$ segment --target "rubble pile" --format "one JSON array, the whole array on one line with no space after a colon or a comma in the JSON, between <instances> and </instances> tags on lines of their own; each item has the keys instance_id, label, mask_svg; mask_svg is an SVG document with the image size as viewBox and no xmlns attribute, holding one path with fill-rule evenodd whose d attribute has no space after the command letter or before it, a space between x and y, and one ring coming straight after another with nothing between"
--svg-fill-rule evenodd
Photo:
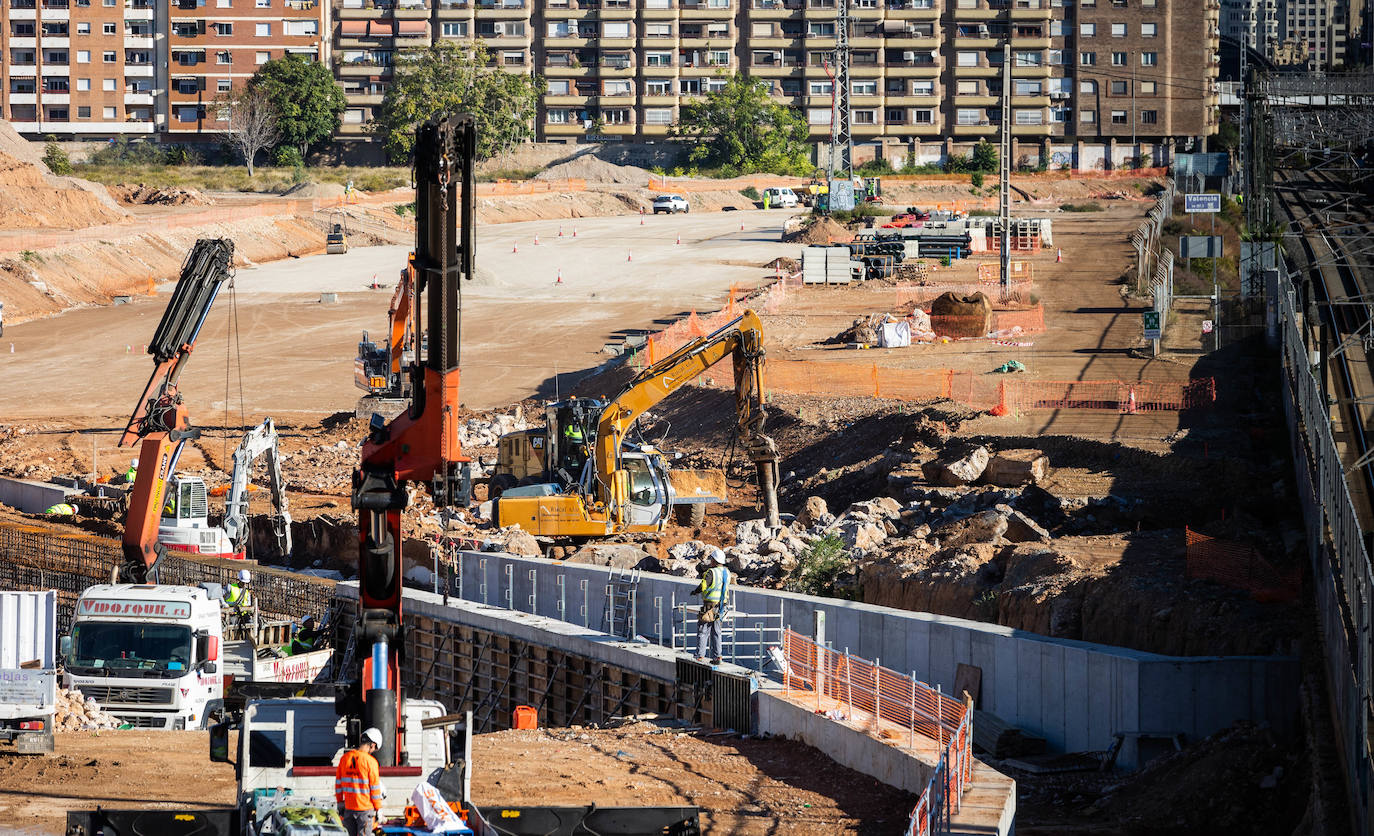
<instances>
[{"instance_id":1,"label":"rubble pile","mask_svg":"<svg viewBox=\"0 0 1374 836\"><path fill-rule=\"evenodd\" d=\"M197 190L192 188L151 186L143 183L133 184L124 183L109 187L111 192L118 201L127 204L154 205L212 205L213 201Z\"/></svg>"},{"instance_id":2,"label":"rubble pile","mask_svg":"<svg viewBox=\"0 0 1374 836\"><path fill-rule=\"evenodd\" d=\"M517 407L511 414L496 414L487 418L472 417L459 427L459 442L466 449L496 448L499 436L526 429L528 426L521 408Z\"/></svg>"},{"instance_id":3,"label":"rubble pile","mask_svg":"<svg viewBox=\"0 0 1374 836\"><path fill-rule=\"evenodd\" d=\"M313 446L293 453L281 453L283 475L289 490L311 493L348 495L351 490L352 475L359 465L360 447L343 439L335 442Z\"/></svg>"},{"instance_id":4,"label":"rubble pile","mask_svg":"<svg viewBox=\"0 0 1374 836\"><path fill-rule=\"evenodd\" d=\"M116 729L122 725L122 721L104 712L94 699L84 696L79 689L59 687L56 711L54 721L56 730L64 732L85 730Z\"/></svg>"}]
</instances>

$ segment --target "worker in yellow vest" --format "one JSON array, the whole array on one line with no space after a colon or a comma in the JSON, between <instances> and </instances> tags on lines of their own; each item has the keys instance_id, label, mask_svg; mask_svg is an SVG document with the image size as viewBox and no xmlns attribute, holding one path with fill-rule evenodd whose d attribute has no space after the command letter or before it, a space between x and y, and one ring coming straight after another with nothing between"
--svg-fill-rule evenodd
<instances>
[{"instance_id":1,"label":"worker in yellow vest","mask_svg":"<svg viewBox=\"0 0 1374 836\"><path fill-rule=\"evenodd\" d=\"M712 664L721 664L723 656L723 625L724 609L728 601L728 594L731 578L724 553L719 547L712 547L708 567L702 574L700 585L689 594L702 596L703 603L698 618L699 629L697 654L699 660L706 662L708 646L711 651L710 660Z\"/></svg>"}]
</instances>

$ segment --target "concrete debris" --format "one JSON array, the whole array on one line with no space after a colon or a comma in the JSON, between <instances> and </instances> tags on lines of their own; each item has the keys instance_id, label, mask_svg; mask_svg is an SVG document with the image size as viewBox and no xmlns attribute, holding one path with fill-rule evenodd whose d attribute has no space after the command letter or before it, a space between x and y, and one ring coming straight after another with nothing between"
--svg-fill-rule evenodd
<instances>
[{"instance_id":1,"label":"concrete debris","mask_svg":"<svg viewBox=\"0 0 1374 836\"><path fill-rule=\"evenodd\" d=\"M988 465L990 458L989 452L986 447L978 446L958 458L950 460L938 459L925 465L925 474L928 480L934 484L951 487L972 484L978 480Z\"/></svg>"},{"instance_id":2,"label":"concrete debris","mask_svg":"<svg viewBox=\"0 0 1374 836\"><path fill-rule=\"evenodd\" d=\"M495 448L500 436L528 428L522 411L518 408L511 414L497 414L490 419L470 418L459 427L459 442L466 449Z\"/></svg>"},{"instance_id":3,"label":"concrete debris","mask_svg":"<svg viewBox=\"0 0 1374 836\"><path fill-rule=\"evenodd\" d=\"M104 712L93 698L85 697L79 689L59 687L54 723L56 730L62 732L86 730L115 729L122 725L122 721Z\"/></svg>"},{"instance_id":4,"label":"concrete debris","mask_svg":"<svg viewBox=\"0 0 1374 836\"><path fill-rule=\"evenodd\" d=\"M659 562L641 548L628 544L585 545L565 559L568 563L587 564L622 569L639 568L644 569L648 568L657 569Z\"/></svg>"},{"instance_id":5,"label":"concrete debris","mask_svg":"<svg viewBox=\"0 0 1374 836\"><path fill-rule=\"evenodd\" d=\"M543 550L535 537L519 527L514 525L501 530L505 541L504 550L515 555L538 557L543 556Z\"/></svg>"},{"instance_id":6,"label":"concrete debris","mask_svg":"<svg viewBox=\"0 0 1374 836\"><path fill-rule=\"evenodd\" d=\"M1049 468L1048 458L1040 451L1033 449L1015 449L999 451L991 457L983 474L983 480L989 484L1005 487L1013 487L1040 482L1047 476Z\"/></svg>"}]
</instances>

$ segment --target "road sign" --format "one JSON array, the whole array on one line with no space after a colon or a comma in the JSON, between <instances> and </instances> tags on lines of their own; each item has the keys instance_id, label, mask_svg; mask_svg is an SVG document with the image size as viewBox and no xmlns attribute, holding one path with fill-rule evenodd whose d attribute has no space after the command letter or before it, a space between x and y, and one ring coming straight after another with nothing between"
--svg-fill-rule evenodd
<instances>
[{"instance_id":1,"label":"road sign","mask_svg":"<svg viewBox=\"0 0 1374 836\"><path fill-rule=\"evenodd\" d=\"M1219 258L1223 256L1223 238L1219 236L1180 236L1180 257L1185 259L1192 258Z\"/></svg>"},{"instance_id":2,"label":"road sign","mask_svg":"<svg viewBox=\"0 0 1374 836\"><path fill-rule=\"evenodd\" d=\"M1147 340L1157 340L1161 338L1160 323L1160 312L1152 310L1147 310L1142 312L1142 318L1144 330L1144 338Z\"/></svg>"},{"instance_id":3,"label":"road sign","mask_svg":"<svg viewBox=\"0 0 1374 836\"><path fill-rule=\"evenodd\" d=\"M1190 213L1217 213L1221 211L1221 195L1212 193L1202 193L1198 194L1185 194L1185 212Z\"/></svg>"}]
</instances>

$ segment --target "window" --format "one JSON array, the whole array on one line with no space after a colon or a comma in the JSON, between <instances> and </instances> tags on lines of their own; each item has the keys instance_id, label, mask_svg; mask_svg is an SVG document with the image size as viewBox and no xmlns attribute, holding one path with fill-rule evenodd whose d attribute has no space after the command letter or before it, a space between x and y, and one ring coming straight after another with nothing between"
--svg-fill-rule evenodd
<instances>
[{"instance_id":1,"label":"window","mask_svg":"<svg viewBox=\"0 0 1374 836\"><path fill-rule=\"evenodd\" d=\"M559 108L555 109L550 109L547 113L547 118L546 120L548 124L567 124L569 121L569 111L566 109Z\"/></svg>"},{"instance_id":2,"label":"window","mask_svg":"<svg viewBox=\"0 0 1374 836\"><path fill-rule=\"evenodd\" d=\"M68 108L62 107L48 107L47 119L54 121L67 121L69 117L69 112Z\"/></svg>"},{"instance_id":3,"label":"window","mask_svg":"<svg viewBox=\"0 0 1374 836\"><path fill-rule=\"evenodd\" d=\"M1060 66L1064 64L1064 50L1052 49L1047 51L1047 64L1054 66Z\"/></svg>"},{"instance_id":4,"label":"window","mask_svg":"<svg viewBox=\"0 0 1374 836\"><path fill-rule=\"evenodd\" d=\"M899 108L889 108L885 110L885 122L888 124L905 124L907 118L905 109Z\"/></svg>"},{"instance_id":5,"label":"window","mask_svg":"<svg viewBox=\"0 0 1374 836\"><path fill-rule=\"evenodd\" d=\"M107 106L103 108L102 115L105 120L112 120L116 119L116 107L112 106Z\"/></svg>"},{"instance_id":6,"label":"window","mask_svg":"<svg viewBox=\"0 0 1374 836\"><path fill-rule=\"evenodd\" d=\"M102 79L102 91L109 92L114 92L116 89L116 80L113 78Z\"/></svg>"},{"instance_id":7,"label":"window","mask_svg":"<svg viewBox=\"0 0 1374 836\"><path fill-rule=\"evenodd\" d=\"M102 34L109 36L117 35L116 24L112 22L107 22L102 24ZM86 28L90 28L88 24Z\"/></svg>"},{"instance_id":8,"label":"window","mask_svg":"<svg viewBox=\"0 0 1374 836\"><path fill-rule=\"evenodd\" d=\"M979 95L979 82L975 80L958 80L956 90L957 95Z\"/></svg>"},{"instance_id":9,"label":"window","mask_svg":"<svg viewBox=\"0 0 1374 836\"><path fill-rule=\"evenodd\" d=\"M342 122L349 124L362 124L366 119L367 111L362 108L350 108L344 111Z\"/></svg>"},{"instance_id":10,"label":"window","mask_svg":"<svg viewBox=\"0 0 1374 836\"><path fill-rule=\"evenodd\" d=\"M318 34L318 21L314 20L285 20L283 23L283 34L287 36L312 36Z\"/></svg>"},{"instance_id":11,"label":"window","mask_svg":"<svg viewBox=\"0 0 1374 836\"><path fill-rule=\"evenodd\" d=\"M731 52L727 50L715 50L708 52L707 66L729 66L731 56Z\"/></svg>"},{"instance_id":12,"label":"window","mask_svg":"<svg viewBox=\"0 0 1374 836\"><path fill-rule=\"evenodd\" d=\"M672 81L665 79L652 79L645 82L645 95L652 96L667 96L672 95Z\"/></svg>"},{"instance_id":13,"label":"window","mask_svg":"<svg viewBox=\"0 0 1374 836\"><path fill-rule=\"evenodd\" d=\"M1079 90L1081 94L1092 95L1097 93L1097 82L1090 80L1085 80L1080 82Z\"/></svg>"},{"instance_id":14,"label":"window","mask_svg":"<svg viewBox=\"0 0 1374 836\"><path fill-rule=\"evenodd\" d=\"M1096 123L1096 110L1081 110L1079 114L1079 122L1086 124L1092 124Z\"/></svg>"},{"instance_id":15,"label":"window","mask_svg":"<svg viewBox=\"0 0 1374 836\"><path fill-rule=\"evenodd\" d=\"M89 22L78 22L76 25L76 35L89 35L91 31L90 24Z\"/></svg>"},{"instance_id":16,"label":"window","mask_svg":"<svg viewBox=\"0 0 1374 836\"><path fill-rule=\"evenodd\" d=\"M270 8L270 0L255 0L255 8Z\"/></svg>"},{"instance_id":17,"label":"window","mask_svg":"<svg viewBox=\"0 0 1374 836\"><path fill-rule=\"evenodd\" d=\"M851 110L851 119L854 124L860 124L869 125L876 124L876 110L865 109L863 110Z\"/></svg>"},{"instance_id":18,"label":"window","mask_svg":"<svg viewBox=\"0 0 1374 836\"><path fill-rule=\"evenodd\" d=\"M654 125L668 125L672 124L672 108L646 108L644 111L644 120L645 124Z\"/></svg>"},{"instance_id":19,"label":"window","mask_svg":"<svg viewBox=\"0 0 1374 836\"><path fill-rule=\"evenodd\" d=\"M806 37L833 37L835 34L835 22L808 22Z\"/></svg>"},{"instance_id":20,"label":"window","mask_svg":"<svg viewBox=\"0 0 1374 836\"><path fill-rule=\"evenodd\" d=\"M1153 38L1157 37L1158 27L1158 23L1141 23L1141 38Z\"/></svg>"},{"instance_id":21,"label":"window","mask_svg":"<svg viewBox=\"0 0 1374 836\"><path fill-rule=\"evenodd\" d=\"M1115 51L1111 53L1111 62L1112 66L1126 66L1128 59L1128 52Z\"/></svg>"},{"instance_id":22,"label":"window","mask_svg":"<svg viewBox=\"0 0 1374 836\"><path fill-rule=\"evenodd\" d=\"M813 96L826 95L831 95L833 91L833 86L831 81L813 81L809 82L809 94Z\"/></svg>"},{"instance_id":23,"label":"window","mask_svg":"<svg viewBox=\"0 0 1374 836\"><path fill-rule=\"evenodd\" d=\"M602 26L602 36L608 38L628 38L632 37L630 31L630 23L626 22L605 22Z\"/></svg>"},{"instance_id":24,"label":"window","mask_svg":"<svg viewBox=\"0 0 1374 836\"><path fill-rule=\"evenodd\" d=\"M1093 37L1096 33L1096 23L1081 23L1079 33L1081 37Z\"/></svg>"},{"instance_id":25,"label":"window","mask_svg":"<svg viewBox=\"0 0 1374 836\"><path fill-rule=\"evenodd\" d=\"M1019 51L1014 54L1014 66L1019 67L1032 67L1041 66L1042 62L1042 54L1038 51Z\"/></svg>"},{"instance_id":26,"label":"window","mask_svg":"<svg viewBox=\"0 0 1374 836\"><path fill-rule=\"evenodd\" d=\"M255 36L260 37L271 37L271 24L266 22L255 23Z\"/></svg>"},{"instance_id":27,"label":"window","mask_svg":"<svg viewBox=\"0 0 1374 836\"><path fill-rule=\"evenodd\" d=\"M525 63L525 55L523 51L503 51L502 56L502 62L504 66L523 66Z\"/></svg>"},{"instance_id":28,"label":"window","mask_svg":"<svg viewBox=\"0 0 1374 836\"><path fill-rule=\"evenodd\" d=\"M1139 91L1141 95L1156 95L1157 91L1157 82L1153 81L1141 81L1139 84Z\"/></svg>"},{"instance_id":29,"label":"window","mask_svg":"<svg viewBox=\"0 0 1374 836\"><path fill-rule=\"evenodd\" d=\"M1110 93L1114 96L1123 96L1128 94L1127 82L1123 80L1115 80L1110 82Z\"/></svg>"},{"instance_id":30,"label":"window","mask_svg":"<svg viewBox=\"0 0 1374 836\"><path fill-rule=\"evenodd\" d=\"M1063 20L1052 20L1050 23L1050 29L1049 31L1050 37L1063 37L1067 35L1069 31L1068 25Z\"/></svg>"},{"instance_id":31,"label":"window","mask_svg":"<svg viewBox=\"0 0 1374 836\"><path fill-rule=\"evenodd\" d=\"M1127 36L1127 23L1111 23L1111 36L1115 38L1123 38Z\"/></svg>"},{"instance_id":32,"label":"window","mask_svg":"<svg viewBox=\"0 0 1374 836\"><path fill-rule=\"evenodd\" d=\"M1157 124L1157 110L1140 110L1140 120L1142 124Z\"/></svg>"},{"instance_id":33,"label":"window","mask_svg":"<svg viewBox=\"0 0 1374 836\"><path fill-rule=\"evenodd\" d=\"M547 81L547 95L551 95L560 96L569 95L570 87L569 81L565 79L558 79Z\"/></svg>"},{"instance_id":34,"label":"window","mask_svg":"<svg viewBox=\"0 0 1374 836\"><path fill-rule=\"evenodd\" d=\"M91 108L88 106L79 106L77 109L78 118L83 119L89 119L91 116Z\"/></svg>"},{"instance_id":35,"label":"window","mask_svg":"<svg viewBox=\"0 0 1374 836\"><path fill-rule=\"evenodd\" d=\"M1043 86L1040 80L1015 79L1013 83L1014 87L1013 93L1017 96L1038 96L1042 95Z\"/></svg>"},{"instance_id":36,"label":"window","mask_svg":"<svg viewBox=\"0 0 1374 836\"><path fill-rule=\"evenodd\" d=\"M227 51L221 51L216 53L216 64L221 65L229 65L231 62L231 54Z\"/></svg>"},{"instance_id":37,"label":"window","mask_svg":"<svg viewBox=\"0 0 1374 836\"><path fill-rule=\"evenodd\" d=\"M552 38L572 37L573 29L568 21L547 22L546 36ZM443 23L445 36L451 34L448 30L450 23Z\"/></svg>"},{"instance_id":38,"label":"window","mask_svg":"<svg viewBox=\"0 0 1374 836\"><path fill-rule=\"evenodd\" d=\"M915 124L933 124L934 120L934 111L930 109L914 109L911 111L912 121Z\"/></svg>"},{"instance_id":39,"label":"window","mask_svg":"<svg viewBox=\"0 0 1374 836\"><path fill-rule=\"evenodd\" d=\"M1110 113L1111 124L1127 124L1127 115L1126 111L1118 110L1112 110Z\"/></svg>"},{"instance_id":40,"label":"window","mask_svg":"<svg viewBox=\"0 0 1374 836\"><path fill-rule=\"evenodd\" d=\"M603 80L603 94L609 96L625 96L631 94L631 82L628 80Z\"/></svg>"},{"instance_id":41,"label":"window","mask_svg":"<svg viewBox=\"0 0 1374 836\"><path fill-rule=\"evenodd\" d=\"M956 54L956 64L960 67L976 67L979 63L979 53L970 51L961 51Z\"/></svg>"},{"instance_id":42,"label":"window","mask_svg":"<svg viewBox=\"0 0 1374 836\"><path fill-rule=\"evenodd\" d=\"M193 94L200 91L198 79L194 78L180 78L175 80L175 88L178 93L185 94Z\"/></svg>"},{"instance_id":43,"label":"window","mask_svg":"<svg viewBox=\"0 0 1374 836\"><path fill-rule=\"evenodd\" d=\"M627 124L632 124L631 111L627 108L614 108L601 111L604 122L612 125Z\"/></svg>"},{"instance_id":44,"label":"window","mask_svg":"<svg viewBox=\"0 0 1374 836\"><path fill-rule=\"evenodd\" d=\"M1085 66L1096 66L1096 52L1080 52L1080 65Z\"/></svg>"},{"instance_id":45,"label":"window","mask_svg":"<svg viewBox=\"0 0 1374 836\"><path fill-rule=\"evenodd\" d=\"M1068 121L1069 108L1061 107L1053 107L1050 112L1052 123L1064 123Z\"/></svg>"},{"instance_id":46,"label":"window","mask_svg":"<svg viewBox=\"0 0 1374 836\"><path fill-rule=\"evenodd\" d=\"M270 52L255 52L255 64L260 65L267 63L270 59Z\"/></svg>"},{"instance_id":47,"label":"window","mask_svg":"<svg viewBox=\"0 0 1374 836\"><path fill-rule=\"evenodd\" d=\"M667 67L672 66L672 52L647 52L645 55L645 66L656 67Z\"/></svg>"},{"instance_id":48,"label":"window","mask_svg":"<svg viewBox=\"0 0 1374 836\"><path fill-rule=\"evenodd\" d=\"M227 93L231 91L231 80L227 79L218 79L216 82L216 93Z\"/></svg>"},{"instance_id":49,"label":"window","mask_svg":"<svg viewBox=\"0 0 1374 836\"><path fill-rule=\"evenodd\" d=\"M1141 66L1156 66L1158 62L1158 52L1148 51L1150 52L1141 52Z\"/></svg>"},{"instance_id":50,"label":"window","mask_svg":"<svg viewBox=\"0 0 1374 836\"><path fill-rule=\"evenodd\" d=\"M926 80L911 81L911 96L930 96L934 95L934 82Z\"/></svg>"},{"instance_id":51,"label":"window","mask_svg":"<svg viewBox=\"0 0 1374 836\"><path fill-rule=\"evenodd\" d=\"M78 50L76 53L76 59L77 63L90 63L91 57L91 52L88 50Z\"/></svg>"},{"instance_id":52,"label":"window","mask_svg":"<svg viewBox=\"0 0 1374 836\"><path fill-rule=\"evenodd\" d=\"M1016 109L1014 112L1014 123L1020 125L1038 125L1043 124L1043 111L1039 109Z\"/></svg>"},{"instance_id":53,"label":"window","mask_svg":"<svg viewBox=\"0 0 1374 836\"><path fill-rule=\"evenodd\" d=\"M978 125L987 123L986 115L984 111L980 109L956 109L956 125Z\"/></svg>"},{"instance_id":54,"label":"window","mask_svg":"<svg viewBox=\"0 0 1374 836\"><path fill-rule=\"evenodd\" d=\"M216 30L216 35L221 37L233 35L233 22L217 22L212 24Z\"/></svg>"},{"instance_id":55,"label":"window","mask_svg":"<svg viewBox=\"0 0 1374 836\"><path fill-rule=\"evenodd\" d=\"M446 37L466 38L468 33L468 26L467 22L442 22L441 27L441 36ZM553 36L552 31L549 35Z\"/></svg>"},{"instance_id":56,"label":"window","mask_svg":"<svg viewBox=\"0 0 1374 836\"><path fill-rule=\"evenodd\" d=\"M774 28L774 24L770 22L760 23L755 22L751 26L750 35L754 38L766 38L773 37Z\"/></svg>"},{"instance_id":57,"label":"window","mask_svg":"<svg viewBox=\"0 0 1374 836\"><path fill-rule=\"evenodd\" d=\"M113 51L106 51L102 53L102 59L104 63L115 63L117 59L116 53Z\"/></svg>"},{"instance_id":58,"label":"window","mask_svg":"<svg viewBox=\"0 0 1374 836\"><path fill-rule=\"evenodd\" d=\"M198 107L194 106L181 106L176 108L176 115L177 121L184 123L196 122L198 118Z\"/></svg>"},{"instance_id":59,"label":"window","mask_svg":"<svg viewBox=\"0 0 1374 836\"><path fill-rule=\"evenodd\" d=\"M231 8L231 0L216 0L216 8Z\"/></svg>"},{"instance_id":60,"label":"window","mask_svg":"<svg viewBox=\"0 0 1374 836\"><path fill-rule=\"evenodd\" d=\"M91 80L88 78L76 78L76 89L80 92L91 91Z\"/></svg>"},{"instance_id":61,"label":"window","mask_svg":"<svg viewBox=\"0 0 1374 836\"><path fill-rule=\"evenodd\" d=\"M877 83L876 79L863 79L861 80L853 80L851 83L851 89L852 95L861 96L877 96Z\"/></svg>"},{"instance_id":62,"label":"window","mask_svg":"<svg viewBox=\"0 0 1374 836\"><path fill-rule=\"evenodd\" d=\"M832 114L830 108L813 108L808 110L808 124L813 125L827 125L831 124Z\"/></svg>"}]
</instances>

